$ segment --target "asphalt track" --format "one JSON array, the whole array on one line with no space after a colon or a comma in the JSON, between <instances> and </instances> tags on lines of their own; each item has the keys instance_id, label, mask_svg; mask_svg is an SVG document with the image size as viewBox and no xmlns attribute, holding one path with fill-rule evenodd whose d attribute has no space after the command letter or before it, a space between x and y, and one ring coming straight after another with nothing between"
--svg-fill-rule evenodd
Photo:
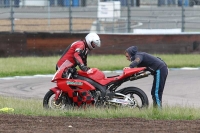
<instances>
[{"instance_id":1,"label":"asphalt track","mask_svg":"<svg viewBox=\"0 0 200 133\"><path fill-rule=\"evenodd\" d=\"M169 73L166 83L165 89L163 95L163 106L172 105L186 106L195 107L200 107L200 70L170 70ZM34 75L36 76L12 77L4 78L0 78L0 95L7 96L12 96L22 98L37 98L42 100L45 94L50 88L55 86L56 84L51 82L52 75ZM154 77L150 76L145 78L129 82L124 83L120 88L127 86L133 86L141 88L147 95L151 104L152 104L151 93L151 89L153 78ZM106 76L117 75L122 73L106 73Z\"/></svg>"}]
</instances>

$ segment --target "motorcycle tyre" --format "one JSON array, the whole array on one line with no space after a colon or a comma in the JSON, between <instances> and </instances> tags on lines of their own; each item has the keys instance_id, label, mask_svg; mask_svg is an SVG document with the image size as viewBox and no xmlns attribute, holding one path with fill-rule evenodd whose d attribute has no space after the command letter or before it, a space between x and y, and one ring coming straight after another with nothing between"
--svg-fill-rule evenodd
<instances>
[{"instance_id":1,"label":"motorcycle tyre","mask_svg":"<svg viewBox=\"0 0 200 133\"><path fill-rule=\"evenodd\" d=\"M43 102L43 107L46 109L57 109L55 108L51 108L49 105L50 99L52 96L53 94L54 96L54 92L51 90L49 90L44 97ZM73 106L69 99L67 96L68 99L65 100L63 104L65 104L65 107L61 109L66 109L66 105L71 106L70 108L73 108Z\"/></svg>"},{"instance_id":2,"label":"motorcycle tyre","mask_svg":"<svg viewBox=\"0 0 200 133\"><path fill-rule=\"evenodd\" d=\"M147 96L145 92L139 88L135 87L128 87L124 88L117 92L123 93L121 94L127 95L131 93L138 95L140 97L142 104L143 105L139 108L148 108L149 104L149 101Z\"/></svg>"}]
</instances>

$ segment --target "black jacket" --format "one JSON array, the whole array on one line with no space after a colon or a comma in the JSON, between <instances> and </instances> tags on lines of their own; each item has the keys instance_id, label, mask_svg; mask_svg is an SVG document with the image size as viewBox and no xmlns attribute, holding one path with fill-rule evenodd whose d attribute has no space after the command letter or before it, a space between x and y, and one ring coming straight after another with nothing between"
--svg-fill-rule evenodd
<instances>
[{"instance_id":1,"label":"black jacket","mask_svg":"<svg viewBox=\"0 0 200 133\"><path fill-rule=\"evenodd\" d=\"M153 75L155 71L160 69L165 66L167 66L165 62L159 58L147 53L143 52L138 52L138 51L136 46L132 46L127 49L126 50L126 51L129 55L131 59L130 69L131 68L133 68L137 66L138 67L146 67L148 71L150 71Z\"/></svg>"}]
</instances>

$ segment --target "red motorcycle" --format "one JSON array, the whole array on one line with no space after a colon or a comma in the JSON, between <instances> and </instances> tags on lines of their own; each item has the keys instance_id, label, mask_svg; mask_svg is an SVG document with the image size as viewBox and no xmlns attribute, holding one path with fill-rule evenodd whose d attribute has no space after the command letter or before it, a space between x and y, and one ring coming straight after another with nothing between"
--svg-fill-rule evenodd
<instances>
[{"instance_id":1,"label":"red motorcycle","mask_svg":"<svg viewBox=\"0 0 200 133\"><path fill-rule=\"evenodd\" d=\"M53 77L52 82L56 82L57 86L49 90L44 97L43 102L43 108L54 109L70 109L74 107L80 107L84 105L93 105L97 107L122 106L122 107L139 108L148 107L149 103L148 98L144 91L136 87L126 87L121 89L117 89L122 83L135 80L146 77L151 73L146 71L144 66L140 68L123 69L123 74L109 77L106 77L103 72L96 68L92 68L87 72L82 71L75 68L63 69L58 70Z\"/></svg>"}]
</instances>

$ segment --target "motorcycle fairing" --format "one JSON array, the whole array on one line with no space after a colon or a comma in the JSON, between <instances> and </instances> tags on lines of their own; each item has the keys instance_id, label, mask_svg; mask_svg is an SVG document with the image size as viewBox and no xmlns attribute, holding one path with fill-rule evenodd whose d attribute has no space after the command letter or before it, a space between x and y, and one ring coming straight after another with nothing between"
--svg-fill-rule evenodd
<instances>
[{"instance_id":1,"label":"motorcycle fairing","mask_svg":"<svg viewBox=\"0 0 200 133\"><path fill-rule=\"evenodd\" d=\"M62 79L63 79L62 76L63 73L65 69L58 69L54 75L51 82L57 82L57 80Z\"/></svg>"},{"instance_id":2,"label":"motorcycle fairing","mask_svg":"<svg viewBox=\"0 0 200 133\"><path fill-rule=\"evenodd\" d=\"M77 104L79 106L84 103L91 104L95 103L94 102L94 99L93 98L89 93L87 90L80 89L76 89L67 93L69 97L70 98L71 98L73 102ZM54 92L55 96L55 98L54 96L55 100L58 100L59 95L60 97L61 91L58 87L54 87L54 88L49 89L52 90Z\"/></svg>"},{"instance_id":3,"label":"motorcycle fairing","mask_svg":"<svg viewBox=\"0 0 200 133\"><path fill-rule=\"evenodd\" d=\"M62 88L63 92L73 92L73 89L71 88L72 86L77 87L81 89L88 90L95 90L95 87L93 86L89 83L85 81L78 79L69 79L65 80L67 79L64 79L60 80L58 83L57 81L57 86L60 88Z\"/></svg>"},{"instance_id":4,"label":"motorcycle fairing","mask_svg":"<svg viewBox=\"0 0 200 133\"><path fill-rule=\"evenodd\" d=\"M110 77L106 77L104 73L98 69L96 68L92 68L93 73L89 73L89 74L86 72L79 70L78 73L80 75L91 79L101 84L101 85L105 85L113 81L120 80L124 78L129 77L132 75L137 73L146 69L146 67L142 67L138 68L132 68L123 70L123 71L122 75Z\"/></svg>"},{"instance_id":5,"label":"motorcycle fairing","mask_svg":"<svg viewBox=\"0 0 200 133\"><path fill-rule=\"evenodd\" d=\"M138 68L132 68L123 70L123 73L121 78L123 78L128 77L132 75L140 72L146 69L146 67L140 67Z\"/></svg>"},{"instance_id":6,"label":"motorcycle fairing","mask_svg":"<svg viewBox=\"0 0 200 133\"><path fill-rule=\"evenodd\" d=\"M102 85L99 83L89 78L83 76L77 75L77 78L83 80L87 81L88 82L93 86L99 91L101 92L101 96L104 97L105 97L106 93L106 89L107 87Z\"/></svg>"},{"instance_id":7,"label":"motorcycle fairing","mask_svg":"<svg viewBox=\"0 0 200 133\"><path fill-rule=\"evenodd\" d=\"M88 91L81 89L77 89L79 90L75 90L72 94L69 95L70 99L71 97L74 103L75 103L79 106L83 104L84 103L89 104L93 104L94 103L94 99L93 98L90 94L89 91Z\"/></svg>"},{"instance_id":8,"label":"motorcycle fairing","mask_svg":"<svg viewBox=\"0 0 200 133\"><path fill-rule=\"evenodd\" d=\"M61 91L58 87L55 87L50 89L51 90L54 92L55 96L55 99L56 101L61 93Z\"/></svg>"},{"instance_id":9,"label":"motorcycle fairing","mask_svg":"<svg viewBox=\"0 0 200 133\"><path fill-rule=\"evenodd\" d=\"M103 85L104 85L115 80L114 76L113 78L107 78L103 72L96 68L92 68L92 70L93 72L88 74L87 72L81 71L82 70L77 71L79 75L89 78Z\"/></svg>"}]
</instances>

